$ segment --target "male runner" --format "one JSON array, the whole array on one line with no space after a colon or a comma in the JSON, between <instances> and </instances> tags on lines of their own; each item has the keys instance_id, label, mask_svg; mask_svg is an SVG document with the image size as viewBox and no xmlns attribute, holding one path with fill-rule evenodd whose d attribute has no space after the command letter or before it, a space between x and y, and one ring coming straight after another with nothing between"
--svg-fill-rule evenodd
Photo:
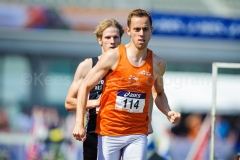
<instances>
[{"instance_id":1,"label":"male runner","mask_svg":"<svg viewBox=\"0 0 240 160\"><path fill-rule=\"evenodd\" d=\"M149 12L141 9L134 9L128 16L128 23L127 32L130 37L130 43L120 46L116 49L110 50L105 54L101 58L97 64L88 74L84 79L79 89L77 106L76 121L73 133L74 137L78 140L86 141L86 133L84 127L84 116L87 100L87 95L91 88L95 86L101 78L107 75L101 99L101 105L99 113L97 117L96 133L98 133L98 160L118 160L121 155L123 159L129 159L146 160L147 150L147 139L149 119L148 113L151 91L153 94L154 102L158 108L169 120L173 124L178 122L181 116L180 113L171 110L168 104L167 98L164 92L163 81L163 77L166 67L166 63L164 59L154 54L147 46L153 30L152 23L152 18Z\"/></svg>"}]
</instances>

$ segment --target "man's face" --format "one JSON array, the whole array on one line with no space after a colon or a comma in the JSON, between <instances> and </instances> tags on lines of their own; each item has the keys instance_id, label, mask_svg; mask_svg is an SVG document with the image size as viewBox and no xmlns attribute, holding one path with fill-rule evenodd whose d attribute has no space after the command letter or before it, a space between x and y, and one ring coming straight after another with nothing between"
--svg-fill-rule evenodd
<instances>
[{"instance_id":1,"label":"man's face","mask_svg":"<svg viewBox=\"0 0 240 160\"><path fill-rule=\"evenodd\" d=\"M141 17L133 16L131 19L131 21L130 28L127 28L127 32L128 34L131 38L131 40L134 44L137 49L141 50L147 47L149 41L153 30L153 28L150 24L148 17Z\"/></svg>"},{"instance_id":2,"label":"man's face","mask_svg":"<svg viewBox=\"0 0 240 160\"><path fill-rule=\"evenodd\" d=\"M113 49L117 47L121 42L120 34L119 33L119 29L115 27L110 27L106 28L103 32L103 34L101 40L99 37L98 41L99 43L102 47L102 48L105 52L109 49L111 48Z\"/></svg>"}]
</instances>

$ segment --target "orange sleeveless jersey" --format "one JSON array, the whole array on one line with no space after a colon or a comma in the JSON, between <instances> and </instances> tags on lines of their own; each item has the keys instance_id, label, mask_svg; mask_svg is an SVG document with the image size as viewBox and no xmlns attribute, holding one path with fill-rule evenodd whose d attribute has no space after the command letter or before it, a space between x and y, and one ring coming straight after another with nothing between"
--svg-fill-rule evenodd
<instances>
[{"instance_id":1,"label":"orange sleeveless jersey","mask_svg":"<svg viewBox=\"0 0 240 160\"><path fill-rule=\"evenodd\" d=\"M152 52L151 50L148 50L147 56L143 65L139 67L136 67L131 64L127 58L125 46L121 45L117 48L119 48L119 59L118 64L115 70L111 73L107 75L104 86L101 98L101 106L97 118L96 133L101 135L114 136L126 135L135 134L148 134L148 128L149 118L148 116L149 98L154 79L153 75Z\"/></svg>"}]
</instances>

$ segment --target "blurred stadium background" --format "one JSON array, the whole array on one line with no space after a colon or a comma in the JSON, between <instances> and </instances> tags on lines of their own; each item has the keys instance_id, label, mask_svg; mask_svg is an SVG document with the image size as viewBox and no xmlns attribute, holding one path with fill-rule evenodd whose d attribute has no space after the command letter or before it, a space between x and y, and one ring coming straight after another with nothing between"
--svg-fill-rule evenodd
<instances>
[{"instance_id":1,"label":"blurred stadium background","mask_svg":"<svg viewBox=\"0 0 240 160\"><path fill-rule=\"evenodd\" d=\"M177 125L171 125L161 113L154 107L152 121L154 132L149 138L148 153L148 160L166 159L171 160L184 160L192 156L196 159L209 159L209 120L203 121L211 111L212 93L212 84L211 80L212 62L223 62L240 63L240 0L139 0L123 1L111 0L0 0L0 159L23 160L36 160L40 159L49 160L69 160L82 159L82 144L73 139L71 134L75 118L75 113L65 111L64 102L78 64L87 57L93 57L100 54L100 48L93 33L96 25L105 18L114 18L125 26L128 13L133 9L139 7L149 10L153 16L153 25L155 29L149 46L156 54L166 59L167 63L167 71L164 78L165 84L165 91L168 97L171 108L177 110L182 113L182 121ZM217 108L215 153L216 159L221 160L233 159L234 154L240 153L240 69L219 69L217 95ZM129 42L129 37L125 34L122 40L123 44Z\"/></svg>"}]
</instances>

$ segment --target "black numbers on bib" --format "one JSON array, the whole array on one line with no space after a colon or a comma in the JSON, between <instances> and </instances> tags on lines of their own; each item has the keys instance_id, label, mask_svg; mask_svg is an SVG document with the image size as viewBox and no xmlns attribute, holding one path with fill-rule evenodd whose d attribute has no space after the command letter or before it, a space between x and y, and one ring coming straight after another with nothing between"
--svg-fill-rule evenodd
<instances>
[{"instance_id":1,"label":"black numbers on bib","mask_svg":"<svg viewBox=\"0 0 240 160\"><path fill-rule=\"evenodd\" d=\"M137 100L134 104L134 106L133 104L133 99L129 101L130 103L130 109L132 109L132 107L133 105L137 110L139 106L139 100ZM125 99L124 102L124 108L128 107L127 106L127 103L128 99Z\"/></svg>"},{"instance_id":2,"label":"black numbers on bib","mask_svg":"<svg viewBox=\"0 0 240 160\"><path fill-rule=\"evenodd\" d=\"M138 99L134 105L134 106L137 110L139 106L139 101Z\"/></svg>"},{"instance_id":3,"label":"black numbers on bib","mask_svg":"<svg viewBox=\"0 0 240 160\"><path fill-rule=\"evenodd\" d=\"M126 108L127 100L126 98L124 101L124 108Z\"/></svg>"}]
</instances>

